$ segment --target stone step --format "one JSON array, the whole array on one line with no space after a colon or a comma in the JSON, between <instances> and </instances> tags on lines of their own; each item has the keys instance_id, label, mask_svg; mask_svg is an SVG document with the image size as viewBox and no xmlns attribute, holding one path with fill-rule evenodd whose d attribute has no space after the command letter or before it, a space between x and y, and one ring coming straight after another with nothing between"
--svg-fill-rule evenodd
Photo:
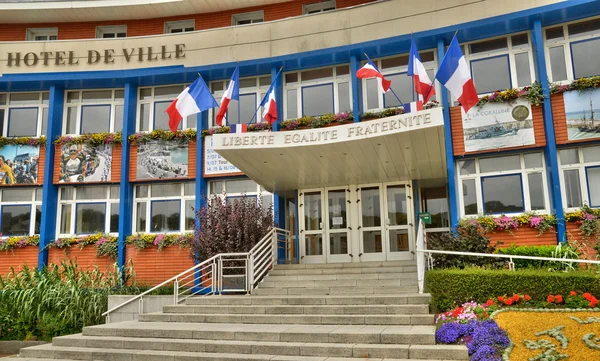
<instances>
[{"instance_id":1,"label":"stone step","mask_svg":"<svg viewBox=\"0 0 600 361\"><path fill-rule=\"evenodd\" d=\"M163 307L163 313L196 314L297 314L329 314L327 315L352 314L378 315L385 314L429 314L429 307L425 304L376 305L239 305L176 305Z\"/></svg>"},{"instance_id":2,"label":"stone step","mask_svg":"<svg viewBox=\"0 0 600 361\"><path fill-rule=\"evenodd\" d=\"M428 305L431 297L430 294L407 293L405 294L378 294L356 295L295 295L291 296L285 295L268 295L262 296L252 295L228 296L224 295L212 296L200 296L188 298L185 302L186 305L292 305L390 305L413 304L423 304Z\"/></svg>"},{"instance_id":3,"label":"stone step","mask_svg":"<svg viewBox=\"0 0 600 361\"><path fill-rule=\"evenodd\" d=\"M286 281L274 281L270 279L266 279L258 285L258 288L328 288L365 287L390 287L413 286L417 286L417 278L415 274L415 277L402 277L393 279L359 280L350 279L336 280L308 280Z\"/></svg>"},{"instance_id":4,"label":"stone step","mask_svg":"<svg viewBox=\"0 0 600 361\"><path fill-rule=\"evenodd\" d=\"M209 323L140 322L135 321L128 321L119 323L85 327L83 331L83 336L117 336L124 337L182 339L227 340L287 342L351 343L386 344L429 345L435 345L435 326L411 325L398 326L380 325L307 325L263 324Z\"/></svg>"},{"instance_id":5,"label":"stone step","mask_svg":"<svg viewBox=\"0 0 600 361\"><path fill-rule=\"evenodd\" d=\"M412 273L416 272L416 265L411 265L387 267L350 268L290 268L279 268L284 265L278 265L268 273L271 275L312 275L317 274L321 275L340 274L370 274L393 273ZM285 265L288 266L298 266L296 265Z\"/></svg>"},{"instance_id":6,"label":"stone step","mask_svg":"<svg viewBox=\"0 0 600 361\"><path fill-rule=\"evenodd\" d=\"M53 346L64 348L90 348L124 350L125 349L151 351L175 351L213 353L217 353L225 351L242 355L256 354L290 356L329 357L364 358L398 358L407 359L421 356L448 359L450 355L461 359L466 355L464 347L440 347L432 348L426 345L403 345L347 344L284 342L271 342L216 340L196 340L184 339L178 340L151 338L104 337L99 338L80 335L76 335L53 338Z\"/></svg>"},{"instance_id":7,"label":"stone step","mask_svg":"<svg viewBox=\"0 0 600 361\"><path fill-rule=\"evenodd\" d=\"M302 314L298 315L290 314L194 314L184 313L180 314L174 313L152 313L139 315L139 322L179 322L202 323L233 323L250 324L254 323L269 324L276 324L303 325L307 324L316 325L433 325L435 316L430 314L400 315L381 314L379 315L356 315L346 314L342 315L312 314Z\"/></svg>"},{"instance_id":8,"label":"stone step","mask_svg":"<svg viewBox=\"0 0 600 361\"><path fill-rule=\"evenodd\" d=\"M28 359L41 360L66 359L70 358L74 360L137 361L159 360L164 361L193 361L200 360L221 361L225 360L230 361L347 361L354 361L358 359L372 361L404 361L408 358L400 359L395 358L369 357L354 356L348 357L306 356L302 354L277 356L273 354L264 354L254 353L250 354L230 353L161 350L133 349L121 349L97 347L67 347L48 345L42 345L21 350L21 357L13 360L23 360ZM409 359L430 359L430 357L422 357L429 354L443 356L445 360L467 360L464 356L467 352L465 347L460 348L449 346L442 348L421 348L414 346L408 346L407 352ZM275 345L264 345L263 349L267 350ZM232 351L224 348L220 351ZM361 349L357 348L357 354ZM453 354L457 357L452 359Z\"/></svg>"},{"instance_id":9,"label":"stone step","mask_svg":"<svg viewBox=\"0 0 600 361\"><path fill-rule=\"evenodd\" d=\"M393 294L418 293L418 286L386 287L351 287L306 287L302 288L298 287L278 287L280 288L262 287L260 283L258 288L252 294L259 295L341 295L364 294Z\"/></svg>"},{"instance_id":10,"label":"stone step","mask_svg":"<svg viewBox=\"0 0 600 361\"><path fill-rule=\"evenodd\" d=\"M374 273L360 273L356 274L352 273L334 274L300 274L294 275L278 274L274 274L274 270L263 280L271 282L316 281L356 280L368 280L413 279L411 278L417 279L417 274L412 272ZM281 272L287 272L286 270Z\"/></svg>"},{"instance_id":11,"label":"stone step","mask_svg":"<svg viewBox=\"0 0 600 361\"><path fill-rule=\"evenodd\" d=\"M337 269L360 268L380 268L385 267L416 266L416 260L405 260L403 261L394 261L372 262L364 262L342 263L330 263L322 264L324 263L314 264L281 264L275 265L274 269Z\"/></svg>"}]
</instances>

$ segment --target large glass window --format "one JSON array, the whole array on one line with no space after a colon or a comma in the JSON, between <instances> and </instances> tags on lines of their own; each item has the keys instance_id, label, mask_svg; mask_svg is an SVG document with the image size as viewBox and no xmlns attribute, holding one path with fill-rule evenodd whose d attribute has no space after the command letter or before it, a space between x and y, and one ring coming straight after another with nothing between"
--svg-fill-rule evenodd
<instances>
[{"instance_id":1,"label":"large glass window","mask_svg":"<svg viewBox=\"0 0 600 361\"><path fill-rule=\"evenodd\" d=\"M457 163L460 182L459 192L462 216L467 216L481 214L502 214L507 213L516 214L531 211L549 212L549 204L543 157L542 153L527 153L514 155L463 160Z\"/></svg>"},{"instance_id":2,"label":"large glass window","mask_svg":"<svg viewBox=\"0 0 600 361\"><path fill-rule=\"evenodd\" d=\"M74 135L122 131L123 123L124 101L124 91L121 89L89 90L67 91L66 96L63 126L63 134L70 134Z\"/></svg>"},{"instance_id":3,"label":"large glass window","mask_svg":"<svg viewBox=\"0 0 600 361\"><path fill-rule=\"evenodd\" d=\"M600 18L567 24L545 29L546 51L547 60L549 64L549 71L550 80L555 82L562 81L567 81L590 76L600 75L600 63L596 61L590 61L590 59L596 59L600 58Z\"/></svg>"},{"instance_id":4,"label":"large glass window","mask_svg":"<svg viewBox=\"0 0 600 361\"><path fill-rule=\"evenodd\" d=\"M92 186L70 187L61 187L59 191L59 227L58 232L59 237L74 235L98 233L118 233L119 210L119 185L112 186Z\"/></svg>"},{"instance_id":5,"label":"large glass window","mask_svg":"<svg viewBox=\"0 0 600 361\"><path fill-rule=\"evenodd\" d=\"M434 231L450 231L449 210L447 193L445 185L441 187L421 188L421 211L426 212L431 214L431 224L426 224L426 229L427 227L429 232L431 229L435 229Z\"/></svg>"},{"instance_id":6,"label":"large glass window","mask_svg":"<svg viewBox=\"0 0 600 361\"><path fill-rule=\"evenodd\" d=\"M30 93L0 93L0 129L2 132L2 136L11 137L20 137L25 136L34 137L38 137L46 134L48 114L49 92L32 92Z\"/></svg>"},{"instance_id":7,"label":"large glass window","mask_svg":"<svg viewBox=\"0 0 600 361\"><path fill-rule=\"evenodd\" d=\"M1 216L0 221L1 235L3 237L32 235L39 234L40 230L41 212L42 192L42 188L5 188L0 191L0 210Z\"/></svg>"},{"instance_id":8,"label":"large glass window","mask_svg":"<svg viewBox=\"0 0 600 361\"><path fill-rule=\"evenodd\" d=\"M284 76L285 97L284 106L284 113L287 119L293 119L305 116L319 116L324 114L348 111L352 111L351 104L351 91L350 82L349 65L340 65L340 66L307 70L299 72L287 73Z\"/></svg>"},{"instance_id":9,"label":"large glass window","mask_svg":"<svg viewBox=\"0 0 600 361\"><path fill-rule=\"evenodd\" d=\"M179 232L195 230L195 183L191 182L183 183L170 183L142 184L135 186L135 194L134 221L133 232L154 233Z\"/></svg>"},{"instance_id":10,"label":"large glass window","mask_svg":"<svg viewBox=\"0 0 600 361\"><path fill-rule=\"evenodd\" d=\"M561 184L564 207L571 210L586 205L593 207L600 207L600 146L589 146L584 147L561 149L559 155L561 170Z\"/></svg>"},{"instance_id":11,"label":"large glass window","mask_svg":"<svg viewBox=\"0 0 600 361\"><path fill-rule=\"evenodd\" d=\"M239 102L236 100L232 100L229 105L223 124L245 124L251 121L254 123L263 121L262 116L262 108L258 108L271 83L271 75L259 77L241 78L239 86L240 96ZM221 99L230 81L228 80L211 81L210 86L216 101L220 104ZM210 117L212 126L217 126L215 118L220 108L214 108L210 110Z\"/></svg>"},{"instance_id":12,"label":"large glass window","mask_svg":"<svg viewBox=\"0 0 600 361\"><path fill-rule=\"evenodd\" d=\"M392 81L392 88L398 97L402 102L407 103L417 99L413 84L412 77L407 76L409 56L407 55L396 56L396 57L373 60L374 63L386 78ZM385 94L381 92L375 79L367 79L362 82L363 86L363 92L366 96L363 97L363 105L366 110L375 110L390 107L401 106L395 95L390 91ZM433 81L436 64L436 58L433 51L422 51L419 55L430 79ZM436 93L438 89L434 84ZM436 99L434 95L431 100Z\"/></svg>"},{"instance_id":13,"label":"large glass window","mask_svg":"<svg viewBox=\"0 0 600 361\"><path fill-rule=\"evenodd\" d=\"M136 131L150 131L158 129L169 130L168 122L169 118L167 113L165 112L167 108L173 101L189 84L184 85L174 85L154 87L139 88L139 95ZM179 124L179 129L196 128L197 121L197 115L193 114L182 120Z\"/></svg>"}]
</instances>

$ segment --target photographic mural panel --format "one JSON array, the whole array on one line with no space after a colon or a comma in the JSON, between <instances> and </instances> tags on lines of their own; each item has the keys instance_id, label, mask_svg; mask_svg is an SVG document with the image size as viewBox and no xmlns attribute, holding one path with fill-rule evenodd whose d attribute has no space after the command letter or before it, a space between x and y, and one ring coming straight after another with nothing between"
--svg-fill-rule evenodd
<instances>
[{"instance_id":1,"label":"photographic mural panel","mask_svg":"<svg viewBox=\"0 0 600 361\"><path fill-rule=\"evenodd\" d=\"M29 184L37 183L38 179L38 174L40 146L18 145L6 145L0 148L0 185Z\"/></svg>"},{"instance_id":2,"label":"photographic mural panel","mask_svg":"<svg viewBox=\"0 0 600 361\"><path fill-rule=\"evenodd\" d=\"M66 144L61 146L59 181L60 183L81 182L102 182L111 180L112 150L112 145L99 145L95 146L84 144Z\"/></svg>"},{"instance_id":3,"label":"photographic mural panel","mask_svg":"<svg viewBox=\"0 0 600 361\"><path fill-rule=\"evenodd\" d=\"M527 101L519 100L511 104L507 103L488 103L480 107L476 106L470 109L468 113L462 112L463 120L463 130L466 152L473 152L485 150L532 145L535 144L535 139L531 106Z\"/></svg>"},{"instance_id":4,"label":"photographic mural panel","mask_svg":"<svg viewBox=\"0 0 600 361\"><path fill-rule=\"evenodd\" d=\"M569 91L564 93L564 101L566 120L568 135L568 140L575 140L595 138L600 138L600 89L592 89L581 91Z\"/></svg>"},{"instance_id":5,"label":"photographic mural panel","mask_svg":"<svg viewBox=\"0 0 600 361\"><path fill-rule=\"evenodd\" d=\"M188 178L188 143L177 142L171 141L157 140L138 144L137 152L136 179L160 179L183 178Z\"/></svg>"}]
</instances>

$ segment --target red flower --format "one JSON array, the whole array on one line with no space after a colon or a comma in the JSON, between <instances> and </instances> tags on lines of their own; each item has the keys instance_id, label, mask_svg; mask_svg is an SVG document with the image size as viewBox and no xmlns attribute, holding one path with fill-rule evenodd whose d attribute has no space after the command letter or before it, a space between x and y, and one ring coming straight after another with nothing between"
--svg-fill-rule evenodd
<instances>
[{"instance_id":1,"label":"red flower","mask_svg":"<svg viewBox=\"0 0 600 361\"><path fill-rule=\"evenodd\" d=\"M530 301L531 299L531 297L530 296L526 294L524 297L525 301Z\"/></svg>"},{"instance_id":2,"label":"red flower","mask_svg":"<svg viewBox=\"0 0 600 361\"><path fill-rule=\"evenodd\" d=\"M460 307L457 308L452 312L452 316L455 317L456 317L464 312L464 308Z\"/></svg>"},{"instance_id":3,"label":"red flower","mask_svg":"<svg viewBox=\"0 0 600 361\"><path fill-rule=\"evenodd\" d=\"M590 301L593 296L589 293L585 293L581 296L585 299L589 301Z\"/></svg>"},{"instance_id":4,"label":"red flower","mask_svg":"<svg viewBox=\"0 0 600 361\"><path fill-rule=\"evenodd\" d=\"M570 294L570 296L575 296L578 294L574 291L571 291Z\"/></svg>"},{"instance_id":5,"label":"red flower","mask_svg":"<svg viewBox=\"0 0 600 361\"><path fill-rule=\"evenodd\" d=\"M494 301L491 299L489 299L486 303L485 305L489 307L489 306L493 305Z\"/></svg>"},{"instance_id":6,"label":"red flower","mask_svg":"<svg viewBox=\"0 0 600 361\"><path fill-rule=\"evenodd\" d=\"M503 296L499 296L498 299L499 302L504 302L504 297Z\"/></svg>"},{"instance_id":7,"label":"red flower","mask_svg":"<svg viewBox=\"0 0 600 361\"><path fill-rule=\"evenodd\" d=\"M520 297L518 296L520 295L514 294L512 298L515 303L519 301Z\"/></svg>"},{"instance_id":8,"label":"red flower","mask_svg":"<svg viewBox=\"0 0 600 361\"><path fill-rule=\"evenodd\" d=\"M505 299L504 303L509 306L513 304L513 300L512 298L508 298L506 299Z\"/></svg>"},{"instance_id":9,"label":"red flower","mask_svg":"<svg viewBox=\"0 0 600 361\"><path fill-rule=\"evenodd\" d=\"M555 298L555 302L560 304L561 303L563 302L563 297L560 295L556 295Z\"/></svg>"},{"instance_id":10,"label":"red flower","mask_svg":"<svg viewBox=\"0 0 600 361\"><path fill-rule=\"evenodd\" d=\"M598 303L598 300L594 297L592 296L590 300L589 299L590 305L589 303L590 307L595 308Z\"/></svg>"},{"instance_id":11,"label":"red flower","mask_svg":"<svg viewBox=\"0 0 600 361\"><path fill-rule=\"evenodd\" d=\"M555 300L553 295L549 295L547 299L547 302L550 303L554 303L554 299Z\"/></svg>"}]
</instances>

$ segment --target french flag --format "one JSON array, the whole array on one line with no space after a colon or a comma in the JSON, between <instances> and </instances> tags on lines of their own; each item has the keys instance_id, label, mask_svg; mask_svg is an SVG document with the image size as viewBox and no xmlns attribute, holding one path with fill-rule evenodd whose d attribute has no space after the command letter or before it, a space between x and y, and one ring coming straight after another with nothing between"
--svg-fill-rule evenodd
<instances>
[{"instance_id":1,"label":"french flag","mask_svg":"<svg viewBox=\"0 0 600 361\"><path fill-rule=\"evenodd\" d=\"M218 114L216 116L216 121L217 125L222 126L222 121L228 109L229 104L231 100L235 100L239 101L239 67L236 67L233 73L230 81L227 88L222 97L220 106Z\"/></svg>"},{"instance_id":2,"label":"french flag","mask_svg":"<svg viewBox=\"0 0 600 361\"><path fill-rule=\"evenodd\" d=\"M407 76L413 76L415 91L418 95L420 100L424 103L427 103L432 96L435 95L435 90L433 87L425 68L422 63L413 38L411 41L411 45Z\"/></svg>"},{"instance_id":3,"label":"french flag","mask_svg":"<svg viewBox=\"0 0 600 361\"><path fill-rule=\"evenodd\" d=\"M277 121L277 107L275 93L275 85L278 78L281 70L280 70L275 77L272 83L265 96L260 104L263 108L263 112L262 117L271 125Z\"/></svg>"},{"instance_id":4,"label":"french flag","mask_svg":"<svg viewBox=\"0 0 600 361\"><path fill-rule=\"evenodd\" d=\"M423 110L423 102L421 101L417 101L413 102L404 104L404 112L407 113L414 113Z\"/></svg>"},{"instance_id":5,"label":"french flag","mask_svg":"<svg viewBox=\"0 0 600 361\"><path fill-rule=\"evenodd\" d=\"M371 60L369 60L365 65L356 72L356 77L360 79L364 79L376 77L378 85L382 93L386 93L390 89L391 85L391 80L384 79L384 77Z\"/></svg>"},{"instance_id":6,"label":"french flag","mask_svg":"<svg viewBox=\"0 0 600 361\"><path fill-rule=\"evenodd\" d=\"M183 118L193 114L216 107L218 105L208 87L200 75L191 85L184 89L182 93L178 95L176 99L169 105L165 111L169 117L169 127L173 132L177 131L180 122Z\"/></svg>"},{"instance_id":7,"label":"french flag","mask_svg":"<svg viewBox=\"0 0 600 361\"><path fill-rule=\"evenodd\" d=\"M230 133L246 133L248 128L248 124L231 124L229 125L230 129Z\"/></svg>"},{"instance_id":8,"label":"french flag","mask_svg":"<svg viewBox=\"0 0 600 361\"><path fill-rule=\"evenodd\" d=\"M478 103L479 99L466 61L455 36L452 41L441 63L438 71L436 77L459 101L465 113Z\"/></svg>"}]
</instances>

